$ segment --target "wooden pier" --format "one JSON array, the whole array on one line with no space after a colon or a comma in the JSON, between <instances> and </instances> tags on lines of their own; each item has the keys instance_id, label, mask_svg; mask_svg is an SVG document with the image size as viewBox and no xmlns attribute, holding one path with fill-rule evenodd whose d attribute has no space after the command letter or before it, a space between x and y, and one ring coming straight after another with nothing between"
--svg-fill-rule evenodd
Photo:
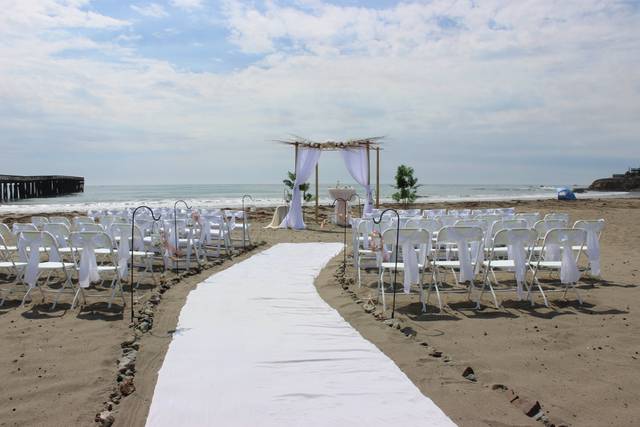
<instances>
[{"instance_id":1,"label":"wooden pier","mask_svg":"<svg viewBox=\"0 0 640 427\"><path fill-rule=\"evenodd\" d=\"M15 200L31 198L53 197L80 192L84 191L84 177L62 176L30 176L0 175L0 202L7 202Z\"/></svg>"}]
</instances>

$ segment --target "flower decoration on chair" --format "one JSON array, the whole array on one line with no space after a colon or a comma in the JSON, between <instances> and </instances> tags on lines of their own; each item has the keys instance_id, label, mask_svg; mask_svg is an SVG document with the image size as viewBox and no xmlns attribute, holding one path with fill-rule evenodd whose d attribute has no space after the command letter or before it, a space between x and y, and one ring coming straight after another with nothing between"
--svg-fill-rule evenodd
<instances>
[{"instance_id":1,"label":"flower decoration on chair","mask_svg":"<svg viewBox=\"0 0 640 427\"><path fill-rule=\"evenodd\" d=\"M196 210L195 210L191 213L192 224L201 224L200 219L201 221L200 212Z\"/></svg>"},{"instance_id":2,"label":"flower decoration on chair","mask_svg":"<svg viewBox=\"0 0 640 427\"><path fill-rule=\"evenodd\" d=\"M381 234L376 230L375 230L370 233L369 237L370 241L370 246L371 250L375 253L379 253L379 257L384 262L389 262L389 253L384 250L384 246L382 240Z\"/></svg>"},{"instance_id":3,"label":"flower decoration on chair","mask_svg":"<svg viewBox=\"0 0 640 427\"><path fill-rule=\"evenodd\" d=\"M170 240L166 232L163 229L160 233L160 244L164 249L164 255L166 258L170 258L174 260L178 257L182 256L182 253L179 248L175 248L174 244Z\"/></svg>"}]
</instances>

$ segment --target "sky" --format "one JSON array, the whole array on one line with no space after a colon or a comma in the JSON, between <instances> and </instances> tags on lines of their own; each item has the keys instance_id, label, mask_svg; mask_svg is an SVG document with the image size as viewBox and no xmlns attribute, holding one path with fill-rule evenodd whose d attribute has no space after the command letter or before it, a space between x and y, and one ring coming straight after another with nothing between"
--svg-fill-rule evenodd
<instances>
[{"instance_id":1,"label":"sky","mask_svg":"<svg viewBox=\"0 0 640 427\"><path fill-rule=\"evenodd\" d=\"M318 0L260 1L164 0L145 1L101 0L0 0L0 173L84 175L89 184L278 183L293 166L293 151L272 141L297 135L317 141L385 136L381 167L381 182L391 182L398 164L412 165L421 183L516 183L581 184L640 165L640 0L544 0L322 1ZM338 153L326 151L319 160L321 182L350 181Z\"/></svg>"}]
</instances>

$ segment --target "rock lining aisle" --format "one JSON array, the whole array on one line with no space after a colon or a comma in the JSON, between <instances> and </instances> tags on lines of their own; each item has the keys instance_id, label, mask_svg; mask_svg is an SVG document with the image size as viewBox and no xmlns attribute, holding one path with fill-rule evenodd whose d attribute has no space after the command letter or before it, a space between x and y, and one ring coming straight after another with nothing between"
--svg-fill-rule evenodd
<instances>
[{"instance_id":1,"label":"rock lining aisle","mask_svg":"<svg viewBox=\"0 0 640 427\"><path fill-rule=\"evenodd\" d=\"M342 248L342 244L326 243L279 244L207 279L191 292L181 312L177 330L160 371L147 421L147 426L213 425L236 426L294 426L389 425L397 422L435 426L455 425L429 398L425 397L394 363L376 347L365 339L319 296L313 284L320 271Z\"/></svg>"}]
</instances>

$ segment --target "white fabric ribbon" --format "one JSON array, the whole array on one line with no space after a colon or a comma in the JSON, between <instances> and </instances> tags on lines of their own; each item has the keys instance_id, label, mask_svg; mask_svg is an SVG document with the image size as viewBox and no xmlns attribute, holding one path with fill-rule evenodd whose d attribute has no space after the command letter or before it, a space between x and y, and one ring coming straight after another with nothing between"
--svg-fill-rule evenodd
<instances>
[{"instance_id":1,"label":"white fabric ribbon","mask_svg":"<svg viewBox=\"0 0 640 427\"><path fill-rule=\"evenodd\" d=\"M28 243L22 240L20 241L21 251L26 258L28 254L27 265L24 277L24 281L32 288L36 285L38 277L38 266L40 262L40 254L39 250L43 242L41 238L30 240ZM28 246L29 251L25 250Z\"/></svg>"},{"instance_id":2,"label":"white fabric ribbon","mask_svg":"<svg viewBox=\"0 0 640 427\"><path fill-rule=\"evenodd\" d=\"M600 248L598 236L596 231L592 229L588 229L586 237L586 250L589 262L590 269L590 273L594 276L600 276L601 271L600 268Z\"/></svg>"},{"instance_id":3,"label":"white fabric ribbon","mask_svg":"<svg viewBox=\"0 0 640 427\"><path fill-rule=\"evenodd\" d=\"M508 254L508 258L514 262L514 271L516 279L517 287L516 289L518 298L521 299L525 297L523 286L526 275L526 268L527 256L525 246L528 241L527 235L520 235L513 233L507 233L508 243L507 248Z\"/></svg>"},{"instance_id":4,"label":"white fabric ribbon","mask_svg":"<svg viewBox=\"0 0 640 427\"><path fill-rule=\"evenodd\" d=\"M99 275L95 251L95 245L92 237L83 238L79 238L82 249L79 266L79 286L85 288L89 287L92 282L97 282L101 280Z\"/></svg>"},{"instance_id":5,"label":"white fabric ribbon","mask_svg":"<svg viewBox=\"0 0 640 427\"><path fill-rule=\"evenodd\" d=\"M128 271L128 264L130 257L130 249L129 240L128 236L121 232L121 230L117 230L120 234L118 249L118 271L120 279L126 278Z\"/></svg>"},{"instance_id":6,"label":"white fabric ribbon","mask_svg":"<svg viewBox=\"0 0 640 427\"><path fill-rule=\"evenodd\" d=\"M402 257L404 265L404 274L403 281L404 293L406 294L410 293L411 284L417 284L419 281L419 276L418 255L415 250L415 239L413 235L408 236L400 234L399 242L402 252Z\"/></svg>"},{"instance_id":7,"label":"white fabric ribbon","mask_svg":"<svg viewBox=\"0 0 640 427\"><path fill-rule=\"evenodd\" d=\"M475 276L474 268L471 261L470 246L469 239L463 234L458 232L453 229L449 229L450 236L458 248L458 257L460 274L458 279L460 283L462 283L473 280Z\"/></svg>"},{"instance_id":8,"label":"white fabric ribbon","mask_svg":"<svg viewBox=\"0 0 640 427\"><path fill-rule=\"evenodd\" d=\"M546 247L545 251L544 256L545 261L559 261L561 258L561 250L560 245L554 244L547 244Z\"/></svg>"},{"instance_id":9,"label":"white fabric ribbon","mask_svg":"<svg viewBox=\"0 0 640 427\"><path fill-rule=\"evenodd\" d=\"M562 239L561 247L562 253L560 275L561 283L565 284L576 283L580 276L580 272L578 268L576 260L573 254L572 245L572 241L566 237Z\"/></svg>"}]
</instances>

